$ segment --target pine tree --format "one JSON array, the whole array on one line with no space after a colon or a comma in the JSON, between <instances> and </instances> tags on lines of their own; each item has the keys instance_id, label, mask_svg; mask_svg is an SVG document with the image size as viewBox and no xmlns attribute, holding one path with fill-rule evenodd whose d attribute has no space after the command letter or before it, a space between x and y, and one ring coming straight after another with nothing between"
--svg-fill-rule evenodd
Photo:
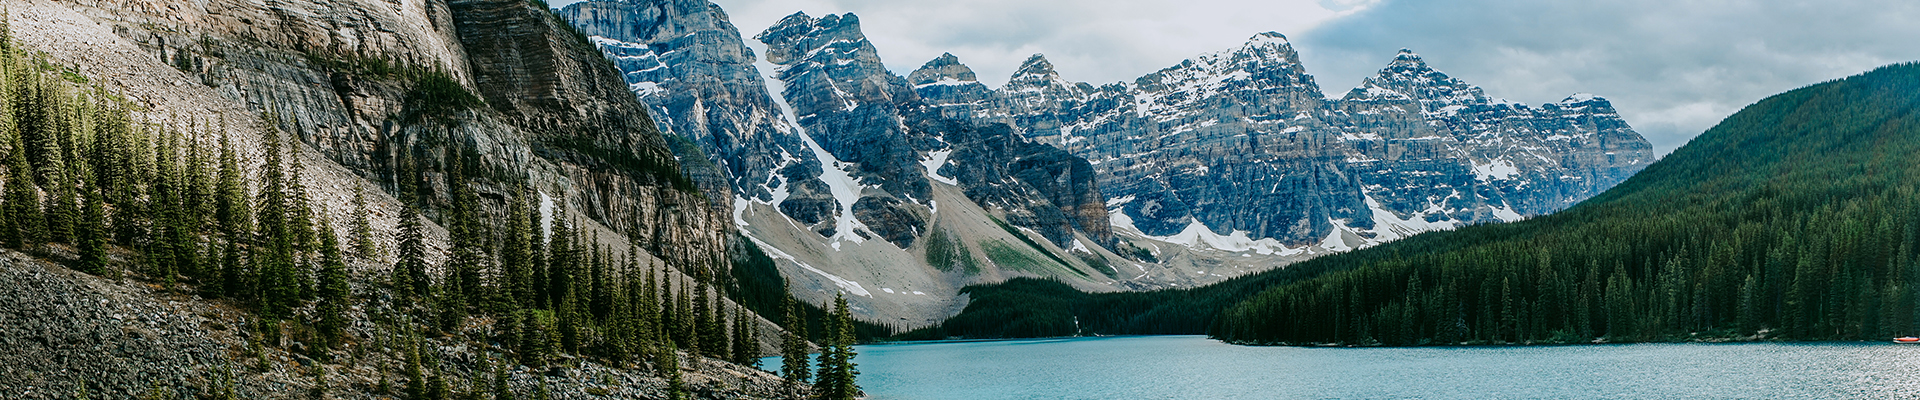
<instances>
[{"instance_id":1,"label":"pine tree","mask_svg":"<svg viewBox=\"0 0 1920 400\"><path fill-rule=\"evenodd\" d=\"M416 206L410 202L405 202L400 217L396 264L393 270L392 283L397 297L403 298L430 295L426 273L426 254L425 234L422 219Z\"/></svg>"},{"instance_id":2,"label":"pine tree","mask_svg":"<svg viewBox=\"0 0 1920 400\"><path fill-rule=\"evenodd\" d=\"M501 238L500 259L502 301L510 312L520 307L529 307L534 305L530 297L529 245L531 232L528 223L528 213L525 196L516 195L509 201L506 227Z\"/></svg>"},{"instance_id":3,"label":"pine tree","mask_svg":"<svg viewBox=\"0 0 1920 400\"><path fill-rule=\"evenodd\" d=\"M606 323L613 314L614 302L613 297L614 293L609 270L607 250L595 243L595 257L588 275L591 294L589 309L596 322Z\"/></svg>"},{"instance_id":4,"label":"pine tree","mask_svg":"<svg viewBox=\"0 0 1920 400\"><path fill-rule=\"evenodd\" d=\"M826 322L827 332L825 339L826 343L818 359L819 366L816 372L819 380L814 386L814 396L819 399L836 400L851 400L858 396L859 388L855 382L858 373L852 360L856 354L852 347L854 340L852 320L848 306L843 296L837 295L833 310Z\"/></svg>"},{"instance_id":5,"label":"pine tree","mask_svg":"<svg viewBox=\"0 0 1920 400\"><path fill-rule=\"evenodd\" d=\"M107 252L106 227L102 225L105 218L102 204L101 195L96 192L89 191L86 197L83 216L76 229L79 257L79 266L81 271L98 276L104 276L107 270Z\"/></svg>"},{"instance_id":6,"label":"pine tree","mask_svg":"<svg viewBox=\"0 0 1920 400\"><path fill-rule=\"evenodd\" d=\"M809 344L806 340L806 323L799 315L799 307L791 296L785 296L783 303L784 314L782 324L787 328L782 334L781 354L782 358L781 375L784 379L785 384L791 388L808 383L811 379L811 369L807 358Z\"/></svg>"},{"instance_id":7,"label":"pine tree","mask_svg":"<svg viewBox=\"0 0 1920 400\"><path fill-rule=\"evenodd\" d=\"M557 310L565 296L573 289L572 280L577 254L573 239L573 233L568 227L564 212L556 209L551 223L547 265L547 290L548 302Z\"/></svg>"},{"instance_id":8,"label":"pine tree","mask_svg":"<svg viewBox=\"0 0 1920 400\"><path fill-rule=\"evenodd\" d=\"M663 346L660 351L661 353L657 356L659 367L667 376L669 381L668 394L668 398L676 400L685 399L687 395L679 364L679 360L678 355L672 347Z\"/></svg>"},{"instance_id":9,"label":"pine tree","mask_svg":"<svg viewBox=\"0 0 1920 400\"><path fill-rule=\"evenodd\" d=\"M253 233L253 220L249 186L246 177L240 168L237 155L225 130L223 126L219 141L220 148L218 177L215 187L215 217L220 231L228 242L238 243L248 241Z\"/></svg>"},{"instance_id":10,"label":"pine tree","mask_svg":"<svg viewBox=\"0 0 1920 400\"><path fill-rule=\"evenodd\" d=\"M24 147L16 145L9 162L9 172L3 202L6 227L4 234L7 247L24 250L37 246L44 237L45 227L40 202L38 189L34 183L31 171L28 165Z\"/></svg>"},{"instance_id":11,"label":"pine tree","mask_svg":"<svg viewBox=\"0 0 1920 400\"><path fill-rule=\"evenodd\" d=\"M757 351L757 343L750 334L749 327L754 325L752 315L743 307L735 306L731 325L732 337L730 341L732 345L731 359L736 364L758 368Z\"/></svg>"},{"instance_id":12,"label":"pine tree","mask_svg":"<svg viewBox=\"0 0 1920 400\"><path fill-rule=\"evenodd\" d=\"M321 234L322 269L319 275L317 309L320 319L316 325L323 343L330 349L337 343L347 324L345 312L349 306L350 294L347 272L336 238L331 232L330 224L322 224L324 230Z\"/></svg>"},{"instance_id":13,"label":"pine tree","mask_svg":"<svg viewBox=\"0 0 1920 400\"><path fill-rule=\"evenodd\" d=\"M548 266L550 258L546 244L550 235L544 232L542 227L548 226L542 223L542 214L537 208L530 210L527 216L530 237L527 259L528 278L526 282L527 298L523 299L525 306L540 309L551 310L551 303L548 294L549 273ZM533 201L530 194L529 201Z\"/></svg>"},{"instance_id":14,"label":"pine tree","mask_svg":"<svg viewBox=\"0 0 1920 400\"><path fill-rule=\"evenodd\" d=\"M495 375L494 375L491 389L492 395L492 400L513 400L517 399L509 385L510 367L506 362L497 360L493 362Z\"/></svg>"},{"instance_id":15,"label":"pine tree","mask_svg":"<svg viewBox=\"0 0 1920 400\"><path fill-rule=\"evenodd\" d=\"M406 393L409 399L426 399L428 394L427 383L422 371L420 346L419 339L409 337L412 342L409 350L406 369L407 379Z\"/></svg>"},{"instance_id":16,"label":"pine tree","mask_svg":"<svg viewBox=\"0 0 1920 400\"><path fill-rule=\"evenodd\" d=\"M379 252L378 245L374 238L375 233L370 220L371 210L366 198L364 187L355 185L353 203L355 215L350 228L353 254L364 260L372 260L376 258Z\"/></svg>"},{"instance_id":17,"label":"pine tree","mask_svg":"<svg viewBox=\"0 0 1920 400\"><path fill-rule=\"evenodd\" d=\"M683 277L681 281L681 287L676 300L676 321L675 333L682 341L680 347L697 355L700 347L700 338L696 333L696 321L693 316L691 295L693 291L691 279Z\"/></svg>"}]
</instances>

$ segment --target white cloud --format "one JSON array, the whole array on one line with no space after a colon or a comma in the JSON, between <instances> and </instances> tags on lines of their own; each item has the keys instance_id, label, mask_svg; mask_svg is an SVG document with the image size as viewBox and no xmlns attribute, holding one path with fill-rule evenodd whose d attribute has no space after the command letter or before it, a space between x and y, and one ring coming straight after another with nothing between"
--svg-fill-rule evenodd
<instances>
[{"instance_id":1,"label":"white cloud","mask_svg":"<svg viewBox=\"0 0 1920 400\"><path fill-rule=\"evenodd\" d=\"M860 16L863 28L890 69L903 75L945 52L951 52L976 71L983 82L996 87L1004 82L1024 59L1035 53L1044 53L1066 79L1098 83L1130 80L1204 52L1236 47L1256 33L1268 31L1287 33L1304 31L1346 13L1357 11L1376 0L1280 0L1258 1L1212 0L1167 1L1163 0L963 0L934 2L885 0L716 0L748 38L785 16L801 10L815 17L850 12ZM1349 8L1344 13L1331 10L1320 3Z\"/></svg>"}]
</instances>

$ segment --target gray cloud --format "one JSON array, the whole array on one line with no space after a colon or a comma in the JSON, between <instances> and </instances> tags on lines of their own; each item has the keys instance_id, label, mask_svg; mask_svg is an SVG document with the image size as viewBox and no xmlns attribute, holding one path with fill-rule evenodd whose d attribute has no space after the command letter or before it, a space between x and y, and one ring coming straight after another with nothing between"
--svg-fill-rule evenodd
<instances>
[{"instance_id":1,"label":"gray cloud","mask_svg":"<svg viewBox=\"0 0 1920 400\"><path fill-rule=\"evenodd\" d=\"M1533 104L1555 101L1579 91L1603 95L1664 154L1743 106L1771 94L1901 61L1920 59L1920 1L1822 1L1636 0L1581 1L1491 0L950 0L935 2L887 0L716 0L748 38L795 10L816 16L854 11L890 68L902 75L944 52L952 52L977 71L983 82L998 86L1031 53L1045 53L1066 79L1102 83L1130 80L1201 53L1233 48L1255 33L1274 30L1291 36L1306 65L1329 96L1337 97L1386 64L1402 47L1418 51L1436 68L1485 88L1490 95Z\"/></svg>"}]
</instances>

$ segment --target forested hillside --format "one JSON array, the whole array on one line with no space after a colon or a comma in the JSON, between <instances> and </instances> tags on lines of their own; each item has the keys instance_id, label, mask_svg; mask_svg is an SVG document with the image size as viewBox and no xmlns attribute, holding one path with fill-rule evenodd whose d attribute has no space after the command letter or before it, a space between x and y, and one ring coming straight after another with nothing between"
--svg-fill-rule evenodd
<instances>
[{"instance_id":1,"label":"forested hillside","mask_svg":"<svg viewBox=\"0 0 1920 400\"><path fill-rule=\"evenodd\" d=\"M363 181L338 182L315 177L331 166L283 126L300 126L270 112L229 119L184 117L149 110L154 103L116 92L98 78L19 44L5 14L0 16L0 235L6 272L44 281L10 283L0 316L12 329L0 337L49 337L42 342L6 341L0 388L43 388L22 398L169 396L227 399L287 388L281 369L295 369L293 386L320 399L403 395L407 399L548 397L544 374L550 368L608 368L593 379L612 386L615 373L632 384L593 392L638 396L762 398L805 394L808 380L789 371L787 385L775 385L754 367L772 340L805 355L811 338L841 358L821 358L821 389L852 393L851 344L856 337L889 334L887 327L853 320L847 310L795 302L765 256L743 240L725 251L727 258L695 264L650 257L640 238L598 229L589 217L524 180L489 168L473 144L446 138L398 155L391 175L397 211L378 205L382 187ZM182 337L162 344L202 339L206 348L236 337L243 344L229 352L181 357L159 350L137 355L81 349L119 339L120 314L34 316L50 308L64 310L138 303L158 304L154 297L194 309L200 325L168 326ZM442 68L380 64L347 66L406 88L403 119L445 127L483 111L487 104ZM70 291L49 290L41 269L72 275ZM761 332L763 326L795 327L795 333ZM669 167L665 181L686 181ZM374 223L397 213L393 226Z\"/></svg>"},{"instance_id":2,"label":"forested hillside","mask_svg":"<svg viewBox=\"0 0 1920 400\"><path fill-rule=\"evenodd\" d=\"M1412 252L1354 262L1325 275L1272 288L1223 312L1211 335L1231 342L1259 344L1349 343L1401 345L1470 342L1490 343L1685 340L1696 338L1874 339L1916 333L1914 250L1920 205L1920 114L1920 64L1907 63L1780 94L1747 107L1625 183L1571 210L1522 223L1472 228L1453 239L1467 241L1447 251Z\"/></svg>"},{"instance_id":3,"label":"forested hillside","mask_svg":"<svg viewBox=\"0 0 1920 400\"><path fill-rule=\"evenodd\" d=\"M1424 234L1375 248L1325 257L1200 288L1133 293L1087 294L1044 280L967 288L974 303L944 324L910 333L907 338L1052 336L1082 334L1207 333L1230 342L1250 344L1348 343L1353 344L1517 343L1715 339L1871 339L1916 332L1914 249L1920 204L1915 192L1920 180L1920 123L1914 111L1920 100L1920 65L1902 64L1777 95L1748 107L1621 185L1570 210L1517 223L1492 224Z\"/></svg>"}]
</instances>

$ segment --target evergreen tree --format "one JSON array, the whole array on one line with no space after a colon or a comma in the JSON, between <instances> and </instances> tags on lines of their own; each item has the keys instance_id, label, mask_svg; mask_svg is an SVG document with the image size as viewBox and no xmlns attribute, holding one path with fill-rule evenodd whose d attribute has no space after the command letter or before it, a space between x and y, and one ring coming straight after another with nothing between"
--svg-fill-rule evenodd
<instances>
[{"instance_id":1,"label":"evergreen tree","mask_svg":"<svg viewBox=\"0 0 1920 400\"><path fill-rule=\"evenodd\" d=\"M370 220L371 210L366 198L364 188L356 185L354 189L353 205L355 214L350 231L353 254L364 260L372 260L376 258L379 252L378 245L375 239L376 232L373 228Z\"/></svg>"},{"instance_id":2,"label":"evergreen tree","mask_svg":"<svg viewBox=\"0 0 1920 400\"><path fill-rule=\"evenodd\" d=\"M400 217L396 264L393 269L392 283L397 297L425 296L430 295L426 273L426 250L424 226L417 207L409 201L403 207Z\"/></svg>"},{"instance_id":3,"label":"evergreen tree","mask_svg":"<svg viewBox=\"0 0 1920 400\"><path fill-rule=\"evenodd\" d=\"M63 172L53 180L49 188L50 201L45 204L45 219L48 233L46 241L50 243L74 243L74 234L76 219L80 212L76 195L78 190L75 186L73 179Z\"/></svg>"},{"instance_id":4,"label":"evergreen tree","mask_svg":"<svg viewBox=\"0 0 1920 400\"><path fill-rule=\"evenodd\" d=\"M500 248L501 290L504 304L508 304L507 309L512 310L535 305L530 296L531 286L528 281L531 277L529 248L532 235L525 196L516 195L509 201L506 227L502 235Z\"/></svg>"},{"instance_id":5,"label":"evergreen tree","mask_svg":"<svg viewBox=\"0 0 1920 400\"><path fill-rule=\"evenodd\" d=\"M419 339L410 337L411 344L408 354L406 372L407 380L406 392L408 399L426 399L428 395L428 389L426 380L423 374L421 362L421 353Z\"/></svg>"},{"instance_id":6,"label":"evergreen tree","mask_svg":"<svg viewBox=\"0 0 1920 400\"><path fill-rule=\"evenodd\" d=\"M708 286L703 283L694 283L694 292L691 302L693 316L692 323L697 345L692 349L696 354L709 357L716 357L721 353L720 349L726 346L725 340L714 340L718 337L714 331L715 316L711 309L711 305Z\"/></svg>"},{"instance_id":7,"label":"evergreen tree","mask_svg":"<svg viewBox=\"0 0 1920 400\"><path fill-rule=\"evenodd\" d=\"M347 271L335 236L331 232L330 224L322 223L323 230L321 235L322 268L319 275L317 309L319 320L316 326L323 343L329 348L333 348L338 342L347 324L345 313L350 304L350 291Z\"/></svg>"},{"instance_id":8,"label":"evergreen tree","mask_svg":"<svg viewBox=\"0 0 1920 400\"><path fill-rule=\"evenodd\" d=\"M808 383L811 379L811 370L808 359L808 348L809 344L806 340L806 323L799 314L800 309L791 296L785 296L783 302L784 315L782 324L787 328L782 334L781 354L782 358L781 375L784 379L785 384L790 387L796 387Z\"/></svg>"},{"instance_id":9,"label":"evergreen tree","mask_svg":"<svg viewBox=\"0 0 1920 400\"><path fill-rule=\"evenodd\" d=\"M736 305L733 309L731 329L732 338L730 341L732 345L731 360L736 364L758 368L757 347L757 342L750 334L749 327L754 326L752 314L743 307Z\"/></svg>"},{"instance_id":10,"label":"evergreen tree","mask_svg":"<svg viewBox=\"0 0 1920 400\"><path fill-rule=\"evenodd\" d=\"M5 188L4 202L0 206L4 206L5 225L5 240L7 247L24 250L37 246L45 235L45 229L38 189L34 183L23 147L17 145L9 160L9 173Z\"/></svg>"},{"instance_id":11,"label":"evergreen tree","mask_svg":"<svg viewBox=\"0 0 1920 400\"><path fill-rule=\"evenodd\" d=\"M681 282L681 287L676 300L676 322L675 333L681 341L682 348L697 355L700 348L700 337L696 333L696 321L693 316L691 295L693 291L690 278L682 277Z\"/></svg>"},{"instance_id":12,"label":"evergreen tree","mask_svg":"<svg viewBox=\"0 0 1920 400\"><path fill-rule=\"evenodd\" d=\"M542 223L542 214L539 209L533 208L527 215L530 232L529 248L527 254L527 268L529 272L529 278L526 285L527 297L523 302L525 306L539 309L552 310L551 302L548 293L549 274L548 266L550 258L546 244L550 235L542 231L542 227L548 226ZM533 201L533 196L529 194L529 202ZM530 203L529 207L535 207Z\"/></svg>"},{"instance_id":13,"label":"evergreen tree","mask_svg":"<svg viewBox=\"0 0 1920 400\"><path fill-rule=\"evenodd\" d=\"M246 182L247 178L238 163L238 157L225 130L223 121L223 128L219 140L221 149L217 182L215 188L215 217L220 231L229 243L247 242L253 233L253 220L249 186Z\"/></svg>"},{"instance_id":14,"label":"evergreen tree","mask_svg":"<svg viewBox=\"0 0 1920 400\"><path fill-rule=\"evenodd\" d=\"M107 252L106 227L102 225L105 219L101 196L96 192L89 191L86 197L83 216L76 229L79 257L79 267L81 271L98 276L106 275L108 258Z\"/></svg>"},{"instance_id":15,"label":"evergreen tree","mask_svg":"<svg viewBox=\"0 0 1920 400\"><path fill-rule=\"evenodd\" d=\"M844 297L837 294L833 310L826 322L827 330L824 346L818 360L819 367L816 373L819 380L814 386L814 396L819 399L838 400L850 400L855 398L861 393L856 383L857 374L856 364L852 361L856 354L852 347L854 340L853 324L849 309Z\"/></svg>"},{"instance_id":16,"label":"evergreen tree","mask_svg":"<svg viewBox=\"0 0 1920 400\"><path fill-rule=\"evenodd\" d=\"M612 315L614 307L614 291L609 270L607 250L595 243L595 257L588 275L591 294L589 301L589 309L596 322L606 323Z\"/></svg>"},{"instance_id":17,"label":"evergreen tree","mask_svg":"<svg viewBox=\"0 0 1920 400\"><path fill-rule=\"evenodd\" d=\"M657 357L659 361L659 367L667 376L669 381L668 394L669 399L677 400L686 399L687 394L682 376L678 355L672 347L663 346L660 353Z\"/></svg>"},{"instance_id":18,"label":"evergreen tree","mask_svg":"<svg viewBox=\"0 0 1920 400\"><path fill-rule=\"evenodd\" d=\"M513 400L517 399L509 385L510 367L507 363L496 360L493 364L495 373L493 379L491 391L492 393L492 400Z\"/></svg>"}]
</instances>

